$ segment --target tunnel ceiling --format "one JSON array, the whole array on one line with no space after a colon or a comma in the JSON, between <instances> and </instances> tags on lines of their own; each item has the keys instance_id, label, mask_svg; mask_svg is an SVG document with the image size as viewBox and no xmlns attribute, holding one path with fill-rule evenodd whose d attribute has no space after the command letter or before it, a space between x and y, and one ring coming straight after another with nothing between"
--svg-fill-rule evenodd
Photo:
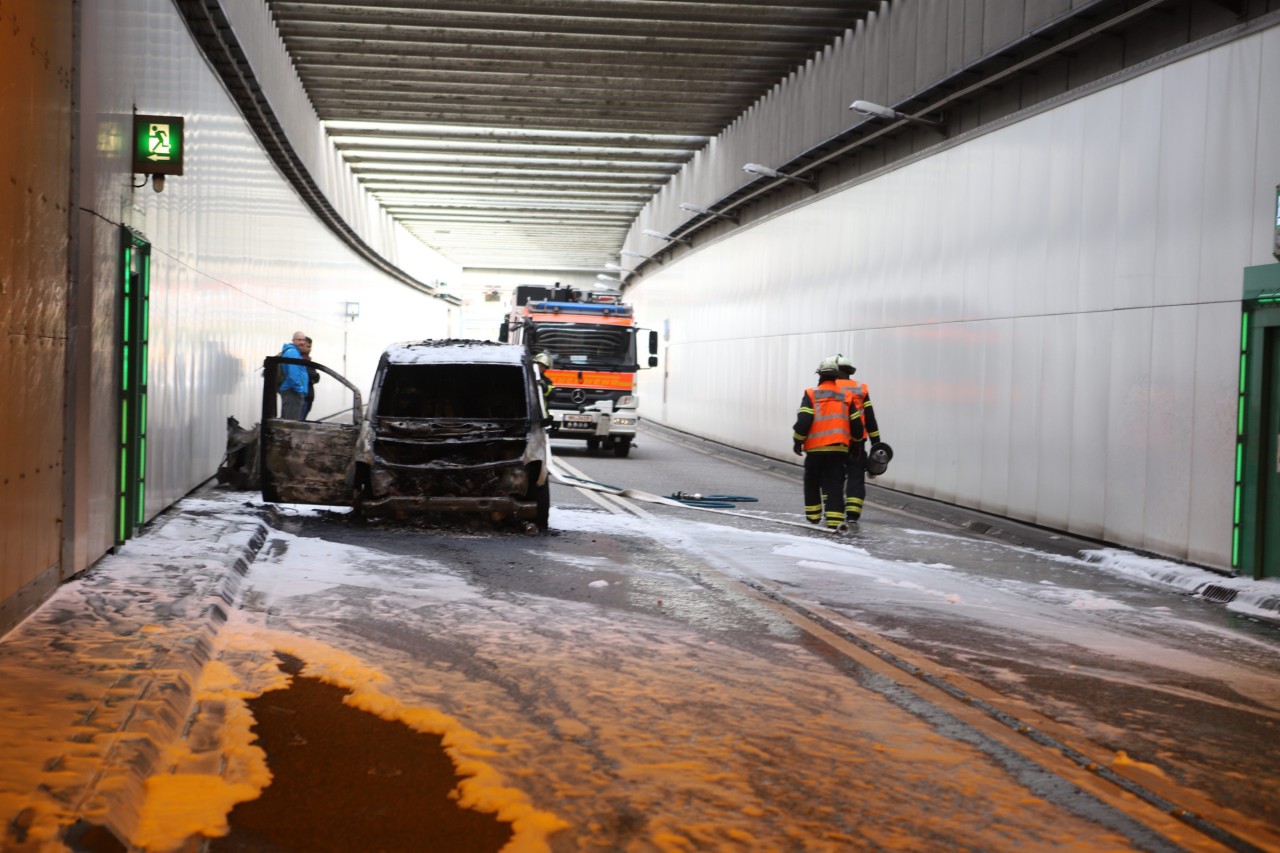
<instances>
[{"instance_id":1,"label":"tunnel ceiling","mask_svg":"<svg viewBox=\"0 0 1280 853\"><path fill-rule=\"evenodd\" d=\"M270 9L316 111L362 183L408 229L451 260L467 267L598 270L616 259L629 225L648 200L708 141L778 82L880 5L879 0L379 0L343 4L318 0L267 0Z\"/></svg>"}]
</instances>

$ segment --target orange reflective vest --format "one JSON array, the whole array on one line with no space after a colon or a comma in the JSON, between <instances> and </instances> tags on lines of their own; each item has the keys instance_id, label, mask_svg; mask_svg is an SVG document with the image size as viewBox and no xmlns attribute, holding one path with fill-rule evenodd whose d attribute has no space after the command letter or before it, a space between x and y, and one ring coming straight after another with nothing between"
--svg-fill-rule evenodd
<instances>
[{"instance_id":1,"label":"orange reflective vest","mask_svg":"<svg viewBox=\"0 0 1280 853\"><path fill-rule=\"evenodd\" d=\"M853 392L856 405L858 410L861 411L864 405L868 393L868 389L866 385L858 380L850 379L837 379L835 384L842 389L846 389Z\"/></svg>"},{"instance_id":2,"label":"orange reflective vest","mask_svg":"<svg viewBox=\"0 0 1280 853\"><path fill-rule=\"evenodd\" d=\"M803 448L806 452L838 445L843 445L846 449L852 442L850 419L851 415L856 409L852 394L848 391L830 386L825 388L820 386L806 390L807 397L812 401L814 414L813 422L803 442Z\"/></svg>"}]
</instances>

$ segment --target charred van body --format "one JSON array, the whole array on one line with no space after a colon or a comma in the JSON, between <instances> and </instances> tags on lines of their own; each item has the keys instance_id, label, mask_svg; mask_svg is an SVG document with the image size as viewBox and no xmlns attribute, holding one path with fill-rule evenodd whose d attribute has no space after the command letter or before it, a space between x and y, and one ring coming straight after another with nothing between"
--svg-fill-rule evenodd
<instances>
[{"instance_id":1,"label":"charred van body","mask_svg":"<svg viewBox=\"0 0 1280 853\"><path fill-rule=\"evenodd\" d=\"M528 352L521 347L477 341L445 340L395 344L381 355L365 413L357 411L351 424L298 422L263 416L263 497L274 501L350 505L367 516L437 513L476 513L532 521L545 529L549 510L548 447L536 378Z\"/></svg>"}]
</instances>

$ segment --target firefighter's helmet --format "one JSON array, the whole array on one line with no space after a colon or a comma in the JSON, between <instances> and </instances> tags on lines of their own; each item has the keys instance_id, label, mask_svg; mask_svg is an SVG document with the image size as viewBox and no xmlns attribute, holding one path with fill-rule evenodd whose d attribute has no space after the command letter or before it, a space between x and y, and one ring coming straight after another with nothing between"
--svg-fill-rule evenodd
<instances>
[{"instance_id":1,"label":"firefighter's helmet","mask_svg":"<svg viewBox=\"0 0 1280 853\"><path fill-rule=\"evenodd\" d=\"M544 351L539 353L533 358L533 362L541 366L546 369L550 369L552 366L553 359L550 353Z\"/></svg>"},{"instance_id":2,"label":"firefighter's helmet","mask_svg":"<svg viewBox=\"0 0 1280 853\"><path fill-rule=\"evenodd\" d=\"M836 358L839 370L841 374L847 377L852 375L857 371L850 359L842 355L837 355Z\"/></svg>"},{"instance_id":3,"label":"firefighter's helmet","mask_svg":"<svg viewBox=\"0 0 1280 853\"><path fill-rule=\"evenodd\" d=\"M879 476L885 472L889 463L893 457L893 449L885 442L875 442L870 447L865 465L868 475Z\"/></svg>"},{"instance_id":4,"label":"firefighter's helmet","mask_svg":"<svg viewBox=\"0 0 1280 853\"><path fill-rule=\"evenodd\" d=\"M815 372L821 376L829 376L833 377L839 374L838 357L832 356L823 359Z\"/></svg>"}]
</instances>

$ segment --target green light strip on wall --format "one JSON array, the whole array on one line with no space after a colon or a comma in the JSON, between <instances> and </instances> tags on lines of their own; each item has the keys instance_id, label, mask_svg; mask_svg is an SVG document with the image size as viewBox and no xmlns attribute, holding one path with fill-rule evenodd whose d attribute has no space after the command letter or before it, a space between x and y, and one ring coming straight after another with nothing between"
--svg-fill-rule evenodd
<instances>
[{"instance_id":1,"label":"green light strip on wall","mask_svg":"<svg viewBox=\"0 0 1280 853\"><path fill-rule=\"evenodd\" d=\"M138 492L137 515L136 523L139 525L145 524L145 473L140 473L138 484ZM144 468L146 456L146 441L143 437L139 442L140 468Z\"/></svg>"},{"instance_id":2,"label":"green light strip on wall","mask_svg":"<svg viewBox=\"0 0 1280 853\"><path fill-rule=\"evenodd\" d=\"M119 461L120 468L118 481L120 485L119 494L118 520L119 528L117 537L119 541L125 541L128 523L127 512L127 494L124 485L127 481L127 469L128 465L127 446L122 440L120 448ZM121 412L121 437L127 436L128 410L128 404L126 399L122 399Z\"/></svg>"},{"instance_id":3,"label":"green light strip on wall","mask_svg":"<svg viewBox=\"0 0 1280 853\"><path fill-rule=\"evenodd\" d=\"M124 272L123 291L126 296L130 294L132 261L132 249L126 248L124 254Z\"/></svg>"},{"instance_id":4,"label":"green light strip on wall","mask_svg":"<svg viewBox=\"0 0 1280 853\"><path fill-rule=\"evenodd\" d=\"M1246 361L1248 350L1248 328L1249 312L1244 312L1243 326L1241 334L1239 380L1238 393L1243 396L1245 392L1246 376Z\"/></svg>"},{"instance_id":5,"label":"green light strip on wall","mask_svg":"<svg viewBox=\"0 0 1280 853\"><path fill-rule=\"evenodd\" d=\"M1241 353L1239 371L1236 468L1235 473L1232 542L1232 567L1236 570L1240 568L1241 528L1241 514L1243 483L1243 462L1245 443L1245 423L1247 368L1249 337L1248 333L1251 317L1250 310L1243 310L1242 315L1240 342Z\"/></svg>"},{"instance_id":6,"label":"green light strip on wall","mask_svg":"<svg viewBox=\"0 0 1280 853\"><path fill-rule=\"evenodd\" d=\"M138 355L140 372L139 394L138 445L138 483L137 522L140 526L145 522L148 415L148 401L147 390L149 378L149 302L151 256L149 251L142 257L142 310L138 344L140 348Z\"/></svg>"},{"instance_id":7,"label":"green light strip on wall","mask_svg":"<svg viewBox=\"0 0 1280 853\"><path fill-rule=\"evenodd\" d=\"M1236 469L1236 479L1238 483L1241 479L1241 476L1243 471L1244 451L1243 442L1237 446ZM1239 519L1237 516L1236 520L1238 523Z\"/></svg>"}]
</instances>

